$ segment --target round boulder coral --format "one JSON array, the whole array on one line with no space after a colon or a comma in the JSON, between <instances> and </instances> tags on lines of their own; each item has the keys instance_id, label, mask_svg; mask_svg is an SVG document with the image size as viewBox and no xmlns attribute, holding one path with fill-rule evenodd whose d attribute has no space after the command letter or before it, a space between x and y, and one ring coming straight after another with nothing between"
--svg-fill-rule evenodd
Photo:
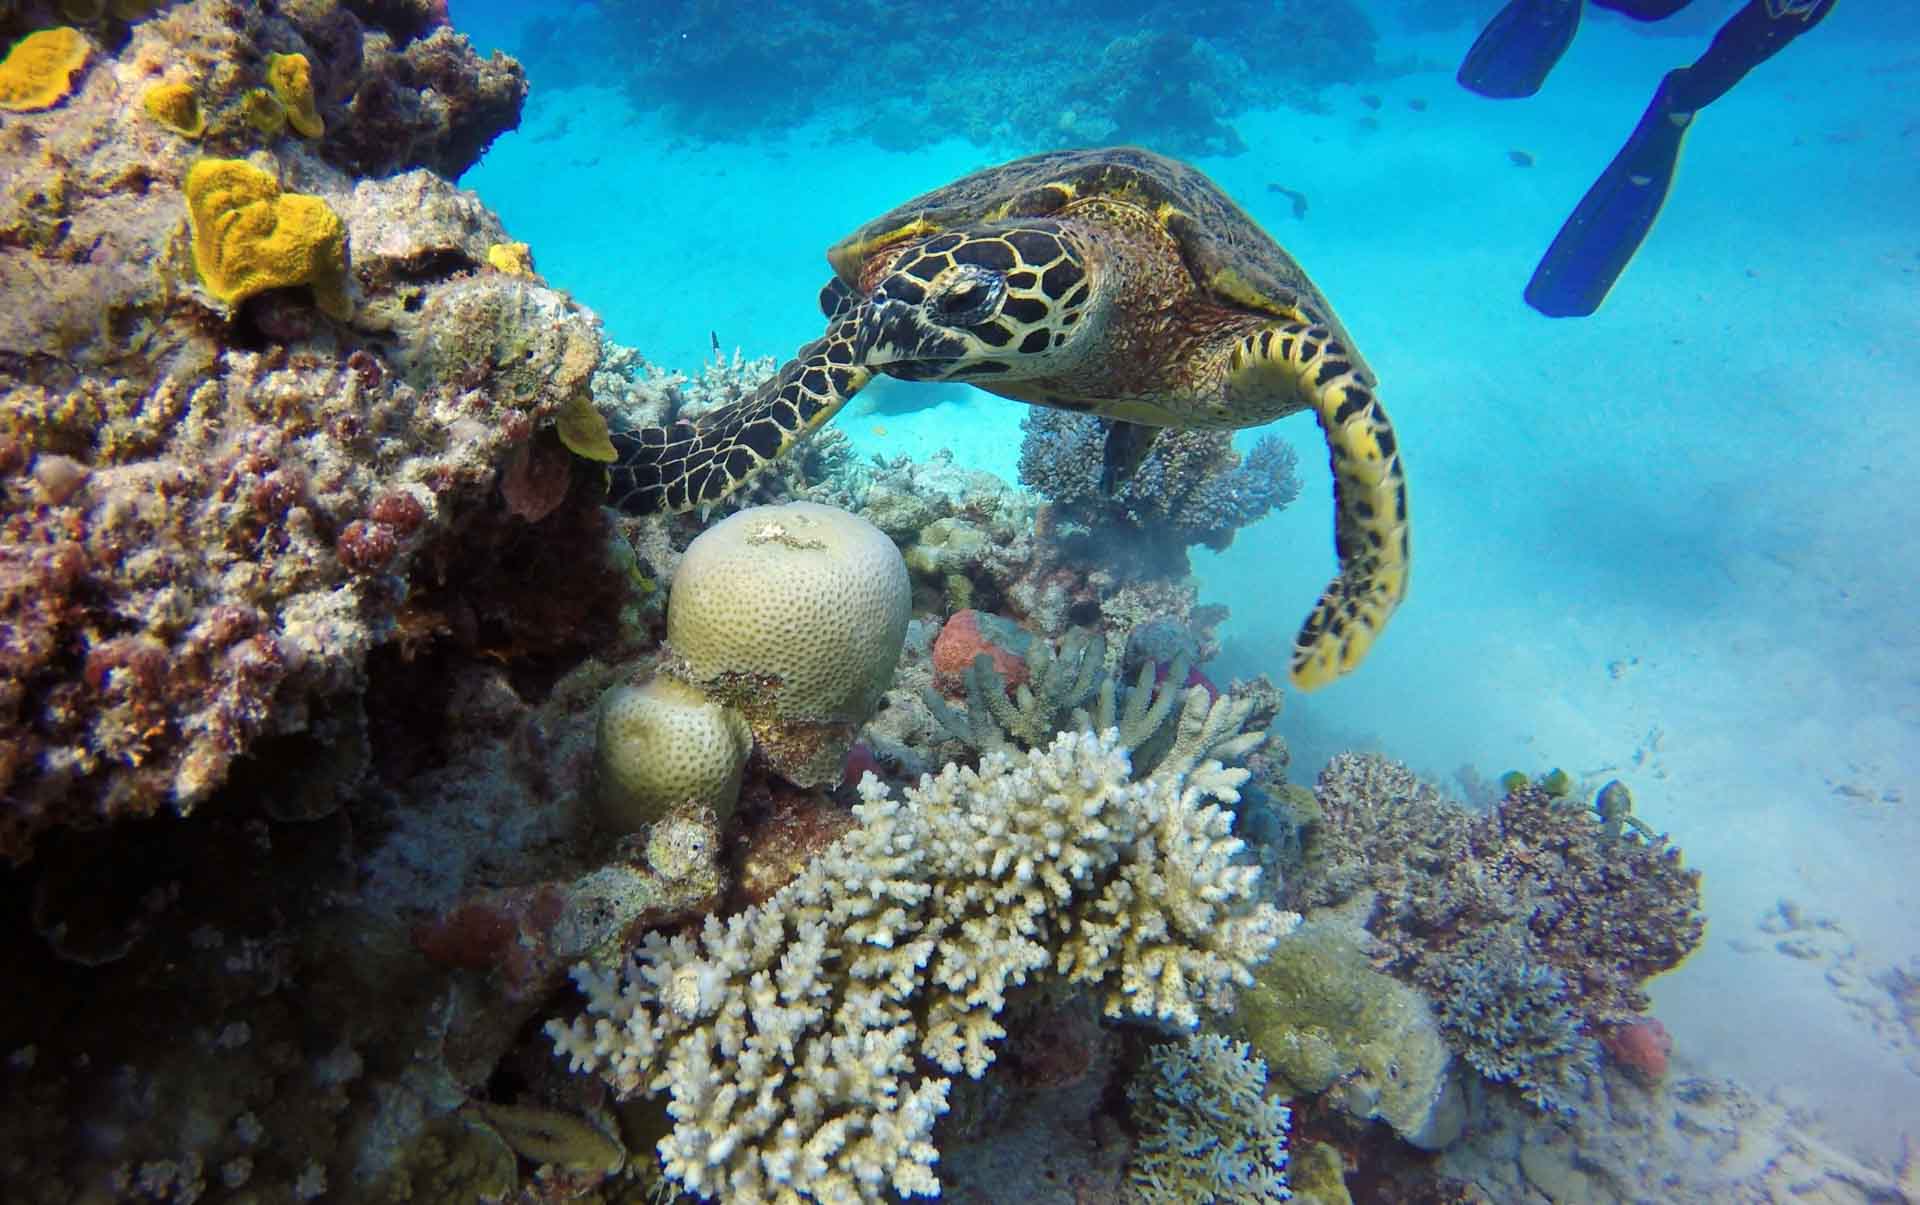
<instances>
[{"instance_id":1,"label":"round boulder coral","mask_svg":"<svg viewBox=\"0 0 1920 1205\"><path fill-rule=\"evenodd\" d=\"M742 770L751 746L751 733L738 715L685 684L666 678L657 678L640 686L622 685L610 689L601 701L597 745L597 796L602 823L617 831L637 831L662 819L683 804L710 807L722 825L737 803Z\"/></svg>"},{"instance_id":2,"label":"round boulder coral","mask_svg":"<svg viewBox=\"0 0 1920 1205\"><path fill-rule=\"evenodd\" d=\"M891 682L903 645L912 600L908 572L892 540L864 518L810 501L741 510L701 534L689 547L670 588L667 640L674 654L673 673L745 715L772 768L802 787L831 784L839 778L847 751Z\"/></svg>"}]
</instances>

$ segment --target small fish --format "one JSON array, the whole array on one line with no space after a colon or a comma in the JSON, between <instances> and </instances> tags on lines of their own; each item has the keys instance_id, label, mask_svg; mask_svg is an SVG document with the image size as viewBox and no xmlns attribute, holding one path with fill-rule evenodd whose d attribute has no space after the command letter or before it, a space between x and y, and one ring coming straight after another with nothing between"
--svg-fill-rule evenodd
<instances>
[{"instance_id":1,"label":"small fish","mask_svg":"<svg viewBox=\"0 0 1920 1205\"><path fill-rule=\"evenodd\" d=\"M1307 199L1304 194L1275 182L1270 182L1267 187L1269 192L1276 193L1287 197L1291 201L1292 215L1297 219L1302 219L1306 216L1308 208Z\"/></svg>"},{"instance_id":2,"label":"small fish","mask_svg":"<svg viewBox=\"0 0 1920 1205\"><path fill-rule=\"evenodd\" d=\"M721 346L717 335L717 331L710 330L711 352L717 360L721 355Z\"/></svg>"},{"instance_id":3,"label":"small fish","mask_svg":"<svg viewBox=\"0 0 1920 1205\"><path fill-rule=\"evenodd\" d=\"M1509 160L1515 165L1521 167L1530 167L1534 165L1534 157L1530 152L1520 149L1510 149L1507 153Z\"/></svg>"},{"instance_id":4,"label":"small fish","mask_svg":"<svg viewBox=\"0 0 1920 1205\"><path fill-rule=\"evenodd\" d=\"M1428 106L1428 100L1418 97L1408 99L1407 104L1410 109L1417 112L1423 112L1427 110Z\"/></svg>"},{"instance_id":5,"label":"small fish","mask_svg":"<svg viewBox=\"0 0 1920 1205\"><path fill-rule=\"evenodd\" d=\"M1368 108L1374 110L1379 110L1382 106L1382 98L1376 94L1365 94L1360 98L1363 104Z\"/></svg>"}]
</instances>

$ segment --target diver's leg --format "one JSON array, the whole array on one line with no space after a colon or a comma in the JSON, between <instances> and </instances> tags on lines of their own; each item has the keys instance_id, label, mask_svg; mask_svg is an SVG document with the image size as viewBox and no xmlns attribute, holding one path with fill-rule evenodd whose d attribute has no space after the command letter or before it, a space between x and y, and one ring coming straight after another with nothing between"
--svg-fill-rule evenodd
<instances>
[{"instance_id":1,"label":"diver's leg","mask_svg":"<svg viewBox=\"0 0 1920 1205\"><path fill-rule=\"evenodd\" d=\"M1466 89L1490 98L1516 98L1534 95L1570 43L1578 27L1581 0L1511 0L1482 31L1460 65L1456 78Z\"/></svg>"},{"instance_id":2,"label":"diver's leg","mask_svg":"<svg viewBox=\"0 0 1920 1205\"><path fill-rule=\"evenodd\" d=\"M1707 51L1694 65L1668 73L1626 144L1575 209L1541 261L1524 293L1528 303L1548 317L1585 316L1595 312L1646 236L1670 188L1684 134L1698 109L1723 95L1749 71L1827 15L1835 0L1752 0L1723 26Z\"/></svg>"}]
</instances>

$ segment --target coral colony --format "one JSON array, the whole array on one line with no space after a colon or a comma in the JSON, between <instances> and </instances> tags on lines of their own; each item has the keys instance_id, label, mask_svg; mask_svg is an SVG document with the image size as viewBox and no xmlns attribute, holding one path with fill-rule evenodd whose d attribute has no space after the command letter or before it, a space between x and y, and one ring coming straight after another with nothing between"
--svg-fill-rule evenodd
<instances>
[{"instance_id":1,"label":"coral colony","mask_svg":"<svg viewBox=\"0 0 1920 1205\"><path fill-rule=\"evenodd\" d=\"M8 1201L876 1201L946 1192L977 1200L1277 1201L1426 1200L1449 1175L1513 1188L1555 1150L1592 1201L1654 1199L1661 1157L1624 1158L1622 1136L1673 1110L1799 1158L1777 1166L1818 1180L1791 1124L1729 1086L1674 1079L1643 985L1700 944L1699 877L1612 786L1516 780L1489 809L1468 808L1381 757L1339 757L1311 787L1289 782L1276 685L1210 678L1225 609L1200 604L1186 557L1291 502L1301 483L1286 445L1171 432L1119 492L1101 492L1101 430L1089 417L1039 410L1027 418L1019 487L941 457L860 462L827 430L710 514L634 519L602 506L613 429L672 422L739 399L774 367L735 355L687 377L614 345L458 177L519 116L527 82L514 59L477 54L433 0L10 4L0 85L0 835L7 951L0 1033L0 1197ZM1224 138L1236 69L1214 61L1182 129L1190 146ZM1101 138L1150 96L1010 117ZM1765 1194L1777 1167L1759 1158L1686 1200ZM1111 33L1097 61L1142 62L1156 33ZM661 71L703 72L698 40Z\"/></svg>"}]
</instances>

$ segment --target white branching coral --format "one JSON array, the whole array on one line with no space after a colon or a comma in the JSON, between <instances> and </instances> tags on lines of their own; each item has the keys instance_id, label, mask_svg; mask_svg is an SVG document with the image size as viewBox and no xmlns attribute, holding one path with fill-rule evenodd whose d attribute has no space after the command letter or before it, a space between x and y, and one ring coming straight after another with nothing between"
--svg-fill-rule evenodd
<instances>
[{"instance_id":1,"label":"white branching coral","mask_svg":"<svg viewBox=\"0 0 1920 1205\"><path fill-rule=\"evenodd\" d=\"M1049 749L988 755L976 771L951 765L896 799L870 774L861 785L861 823L772 899L723 921L710 917L698 938L649 936L622 974L578 966L573 975L587 997L586 1016L546 1027L575 1069L597 1072L622 1095L666 1093L674 1130L659 1146L666 1174L692 1192L738 1202L881 1201L887 1193L936 1195L932 1125L946 1107L950 1074L981 1075L993 1061L1007 993L1032 978L1059 977L1101 991L1108 1013L1194 1025L1198 1006L1220 1004L1299 918L1253 898L1258 869L1239 863L1228 811L1247 772L1188 757L1135 783L1126 752L1111 732L1060 735Z\"/></svg>"}]
</instances>

